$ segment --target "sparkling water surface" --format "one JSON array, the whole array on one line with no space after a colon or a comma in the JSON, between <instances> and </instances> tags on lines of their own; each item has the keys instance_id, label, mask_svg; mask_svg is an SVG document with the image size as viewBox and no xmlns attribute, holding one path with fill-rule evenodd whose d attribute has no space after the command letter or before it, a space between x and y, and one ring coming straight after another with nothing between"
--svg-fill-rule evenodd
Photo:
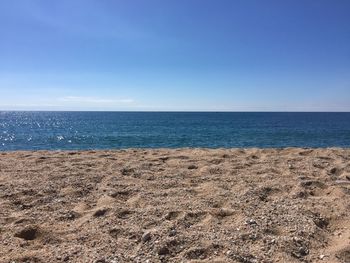
<instances>
[{"instance_id":1,"label":"sparkling water surface","mask_svg":"<svg viewBox=\"0 0 350 263\"><path fill-rule=\"evenodd\" d=\"M216 112L77 112L0 112L0 150L4 151L13 150L36 150L45 149L49 150L98 149L147 148L206 147L210 148L225 147L288 147L292 146L301 147L350 147L350 113L290 113Z\"/></svg>"}]
</instances>

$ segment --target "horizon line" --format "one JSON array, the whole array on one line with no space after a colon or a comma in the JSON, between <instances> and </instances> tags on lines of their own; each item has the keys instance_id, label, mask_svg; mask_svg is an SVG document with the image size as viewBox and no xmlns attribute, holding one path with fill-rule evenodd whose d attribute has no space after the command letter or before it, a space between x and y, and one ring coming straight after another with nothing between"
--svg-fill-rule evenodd
<instances>
[{"instance_id":1,"label":"horizon line","mask_svg":"<svg viewBox=\"0 0 350 263\"><path fill-rule=\"evenodd\" d=\"M121 112L126 113L130 112L143 113L350 113L350 109L349 111L287 111L289 110L283 111L256 111L252 110L252 111L247 110L243 111L237 110L233 111L227 110L140 110L85 110L4 110L0 109L0 112L108 112L112 113L114 112L116 113Z\"/></svg>"}]
</instances>

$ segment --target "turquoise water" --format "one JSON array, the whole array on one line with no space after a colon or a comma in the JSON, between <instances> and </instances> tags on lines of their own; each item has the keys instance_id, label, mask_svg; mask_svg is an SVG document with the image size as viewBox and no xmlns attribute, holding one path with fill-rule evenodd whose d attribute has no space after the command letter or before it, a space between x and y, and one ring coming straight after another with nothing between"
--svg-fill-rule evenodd
<instances>
[{"instance_id":1,"label":"turquoise water","mask_svg":"<svg viewBox=\"0 0 350 263\"><path fill-rule=\"evenodd\" d=\"M65 149L118 149L122 148L197 147L285 147L289 146L308 147L350 147L350 113L260 113L226 112L218 113L196 112L0 112L0 150L31 150L48 149L52 150Z\"/></svg>"}]
</instances>

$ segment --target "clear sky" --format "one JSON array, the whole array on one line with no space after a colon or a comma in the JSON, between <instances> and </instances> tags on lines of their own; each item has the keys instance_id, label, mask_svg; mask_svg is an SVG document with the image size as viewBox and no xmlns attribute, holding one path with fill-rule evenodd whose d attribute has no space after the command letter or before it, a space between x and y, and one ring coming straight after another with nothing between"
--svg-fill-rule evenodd
<instances>
[{"instance_id":1,"label":"clear sky","mask_svg":"<svg viewBox=\"0 0 350 263\"><path fill-rule=\"evenodd\" d=\"M196 110L223 111L350 111L350 0L191 0L73 0L48 1L44 0L11 0L0 2L0 109L5 110Z\"/></svg>"}]
</instances>

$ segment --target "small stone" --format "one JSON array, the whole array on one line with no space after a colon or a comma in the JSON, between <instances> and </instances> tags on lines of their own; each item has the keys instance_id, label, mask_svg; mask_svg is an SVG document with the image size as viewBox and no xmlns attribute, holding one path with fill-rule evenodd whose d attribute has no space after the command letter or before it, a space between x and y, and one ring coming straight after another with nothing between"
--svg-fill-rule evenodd
<instances>
[{"instance_id":1,"label":"small stone","mask_svg":"<svg viewBox=\"0 0 350 263\"><path fill-rule=\"evenodd\" d=\"M322 228L326 228L329 224L329 220L318 215L319 216L316 216L313 220L316 226L319 226L317 227L324 229Z\"/></svg>"},{"instance_id":2,"label":"small stone","mask_svg":"<svg viewBox=\"0 0 350 263\"><path fill-rule=\"evenodd\" d=\"M188 166L188 169L193 170L191 169L195 169L199 168L195 165L192 164Z\"/></svg>"},{"instance_id":3,"label":"small stone","mask_svg":"<svg viewBox=\"0 0 350 263\"><path fill-rule=\"evenodd\" d=\"M253 225L257 225L257 223L254 219L250 219L246 221L246 224Z\"/></svg>"},{"instance_id":4,"label":"small stone","mask_svg":"<svg viewBox=\"0 0 350 263\"><path fill-rule=\"evenodd\" d=\"M15 237L21 238L25 240L33 240L37 238L39 234L38 228L29 226L16 233L15 232Z\"/></svg>"},{"instance_id":5,"label":"small stone","mask_svg":"<svg viewBox=\"0 0 350 263\"><path fill-rule=\"evenodd\" d=\"M72 220L77 219L75 218L79 217L79 214L73 211L68 211L62 215L61 218L61 219Z\"/></svg>"},{"instance_id":6,"label":"small stone","mask_svg":"<svg viewBox=\"0 0 350 263\"><path fill-rule=\"evenodd\" d=\"M323 254L318 257L322 260L323 260L325 256L325 254L324 256Z\"/></svg>"},{"instance_id":7,"label":"small stone","mask_svg":"<svg viewBox=\"0 0 350 263\"><path fill-rule=\"evenodd\" d=\"M158 255L165 255L169 254L170 251L169 250L166 246L161 247L158 251Z\"/></svg>"},{"instance_id":8,"label":"small stone","mask_svg":"<svg viewBox=\"0 0 350 263\"><path fill-rule=\"evenodd\" d=\"M103 209L99 209L96 211L95 212L93 215L96 217L100 217L105 215L107 213L108 209L104 208Z\"/></svg>"},{"instance_id":9,"label":"small stone","mask_svg":"<svg viewBox=\"0 0 350 263\"><path fill-rule=\"evenodd\" d=\"M301 246L299 247L294 251L292 253L293 256L297 258L301 258L309 254L309 251L307 247L305 246Z\"/></svg>"},{"instance_id":10,"label":"small stone","mask_svg":"<svg viewBox=\"0 0 350 263\"><path fill-rule=\"evenodd\" d=\"M147 242L151 240L151 233L149 232L147 232L143 234L141 238L142 242Z\"/></svg>"},{"instance_id":11,"label":"small stone","mask_svg":"<svg viewBox=\"0 0 350 263\"><path fill-rule=\"evenodd\" d=\"M159 159L163 161L163 162L168 160L170 158L166 156L163 157L159 157Z\"/></svg>"},{"instance_id":12,"label":"small stone","mask_svg":"<svg viewBox=\"0 0 350 263\"><path fill-rule=\"evenodd\" d=\"M336 167L335 167L331 169L330 172L332 174L336 174L338 170Z\"/></svg>"},{"instance_id":13,"label":"small stone","mask_svg":"<svg viewBox=\"0 0 350 263\"><path fill-rule=\"evenodd\" d=\"M169 234L170 237L175 236L177 233L176 229L172 229Z\"/></svg>"}]
</instances>

